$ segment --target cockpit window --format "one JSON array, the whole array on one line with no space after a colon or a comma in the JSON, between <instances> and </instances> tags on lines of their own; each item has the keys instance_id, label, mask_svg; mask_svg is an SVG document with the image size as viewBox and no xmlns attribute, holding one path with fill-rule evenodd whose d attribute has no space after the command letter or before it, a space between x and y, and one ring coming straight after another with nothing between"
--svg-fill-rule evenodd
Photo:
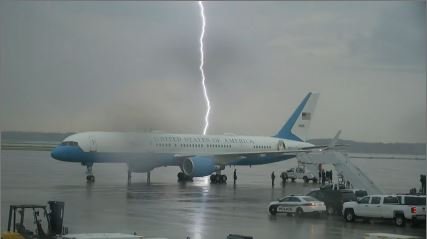
<instances>
[{"instance_id":1,"label":"cockpit window","mask_svg":"<svg viewBox=\"0 0 427 239\"><path fill-rule=\"evenodd\" d=\"M65 141L60 144L62 146L78 146L78 143L74 141Z\"/></svg>"}]
</instances>

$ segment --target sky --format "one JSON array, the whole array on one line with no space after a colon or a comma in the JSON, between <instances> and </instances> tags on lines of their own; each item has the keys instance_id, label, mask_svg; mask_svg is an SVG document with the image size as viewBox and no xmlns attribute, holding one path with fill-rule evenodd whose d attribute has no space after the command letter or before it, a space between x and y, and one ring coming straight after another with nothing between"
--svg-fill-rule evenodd
<instances>
[{"instance_id":1,"label":"sky","mask_svg":"<svg viewBox=\"0 0 427 239\"><path fill-rule=\"evenodd\" d=\"M342 138L370 142L426 142L426 5L423 1L299 2L205 2L206 27L205 44L205 68L207 88L212 107L208 134L275 135L308 92L320 92L320 97L310 130L310 138L333 137L338 130L342 129ZM92 130L115 131L144 131L152 129L168 132L202 134L206 107L201 86L199 42L202 24L197 2L163 2L9 1L0 1L0 130L9 130L48 132L75 132Z\"/></svg>"}]
</instances>

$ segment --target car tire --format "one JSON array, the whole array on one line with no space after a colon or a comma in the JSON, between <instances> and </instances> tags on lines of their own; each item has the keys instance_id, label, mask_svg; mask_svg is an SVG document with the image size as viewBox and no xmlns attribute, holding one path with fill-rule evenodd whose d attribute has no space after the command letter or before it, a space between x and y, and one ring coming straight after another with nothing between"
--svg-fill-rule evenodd
<instances>
[{"instance_id":1,"label":"car tire","mask_svg":"<svg viewBox=\"0 0 427 239\"><path fill-rule=\"evenodd\" d=\"M295 182L295 178L291 178L291 181L294 182Z\"/></svg>"},{"instance_id":2,"label":"car tire","mask_svg":"<svg viewBox=\"0 0 427 239\"><path fill-rule=\"evenodd\" d=\"M305 183L308 183L309 181L308 177L306 176L304 176L303 179Z\"/></svg>"},{"instance_id":3,"label":"car tire","mask_svg":"<svg viewBox=\"0 0 427 239\"><path fill-rule=\"evenodd\" d=\"M347 222L353 222L355 219L355 215L353 210L351 209L346 209L344 213L344 217Z\"/></svg>"},{"instance_id":4,"label":"car tire","mask_svg":"<svg viewBox=\"0 0 427 239\"><path fill-rule=\"evenodd\" d=\"M297 208L296 211L295 215L298 217L301 217L302 216L304 212L303 212L302 208Z\"/></svg>"},{"instance_id":5,"label":"car tire","mask_svg":"<svg viewBox=\"0 0 427 239\"><path fill-rule=\"evenodd\" d=\"M332 207L331 206L327 206L326 209L327 214L330 215L334 215L335 213L335 209Z\"/></svg>"},{"instance_id":6,"label":"car tire","mask_svg":"<svg viewBox=\"0 0 427 239\"><path fill-rule=\"evenodd\" d=\"M269 211L272 216L273 214L273 216L277 214L277 206L272 205L272 206L269 207Z\"/></svg>"},{"instance_id":7,"label":"car tire","mask_svg":"<svg viewBox=\"0 0 427 239\"><path fill-rule=\"evenodd\" d=\"M405 217L401 214L397 214L394 219L394 223L396 226L401 227L405 226Z\"/></svg>"}]
</instances>

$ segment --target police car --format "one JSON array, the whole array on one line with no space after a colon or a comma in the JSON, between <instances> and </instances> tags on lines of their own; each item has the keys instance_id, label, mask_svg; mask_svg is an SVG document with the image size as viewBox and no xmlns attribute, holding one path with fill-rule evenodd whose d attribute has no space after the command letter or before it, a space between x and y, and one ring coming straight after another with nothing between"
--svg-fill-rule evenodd
<instances>
[{"instance_id":1,"label":"police car","mask_svg":"<svg viewBox=\"0 0 427 239\"><path fill-rule=\"evenodd\" d=\"M318 214L322 214L326 213L326 207L324 203L310 196L296 195L290 195L277 200L279 201L274 201L269 204L269 211L271 215L276 215L277 213L281 213L292 214L298 216L308 213Z\"/></svg>"}]
</instances>

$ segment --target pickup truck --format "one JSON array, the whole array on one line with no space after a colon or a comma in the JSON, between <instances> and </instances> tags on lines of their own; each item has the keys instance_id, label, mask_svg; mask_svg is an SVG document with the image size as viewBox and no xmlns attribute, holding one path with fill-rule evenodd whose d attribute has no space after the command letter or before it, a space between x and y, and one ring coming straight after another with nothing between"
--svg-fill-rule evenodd
<instances>
[{"instance_id":1,"label":"pickup truck","mask_svg":"<svg viewBox=\"0 0 427 239\"><path fill-rule=\"evenodd\" d=\"M411 220L413 224L417 224L420 222L424 222L425 224L426 218L426 196L424 195L413 195L405 194L403 195L396 195L399 199L401 205L406 205L410 206L410 211L411 209L412 216Z\"/></svg>"},{"instance_id":2,"label":"pickup truck","mask_svg":"<svg viewBox=\"0 0 427 239\"><path fill-rule=\"evenodd\" d=\"M372 219L393 219L395 226L403 227L408 220L415 224L420 221L425 221L426 215L425 209L426 205L425 200L426 196L400 195L368 195L355 202L347 202L343 204L342 212L346 221L351 222L357 218ZM415 202L422 205L411 205ZM413 197L418 197L415 201Z\"/></svg>"}]
</instances>

